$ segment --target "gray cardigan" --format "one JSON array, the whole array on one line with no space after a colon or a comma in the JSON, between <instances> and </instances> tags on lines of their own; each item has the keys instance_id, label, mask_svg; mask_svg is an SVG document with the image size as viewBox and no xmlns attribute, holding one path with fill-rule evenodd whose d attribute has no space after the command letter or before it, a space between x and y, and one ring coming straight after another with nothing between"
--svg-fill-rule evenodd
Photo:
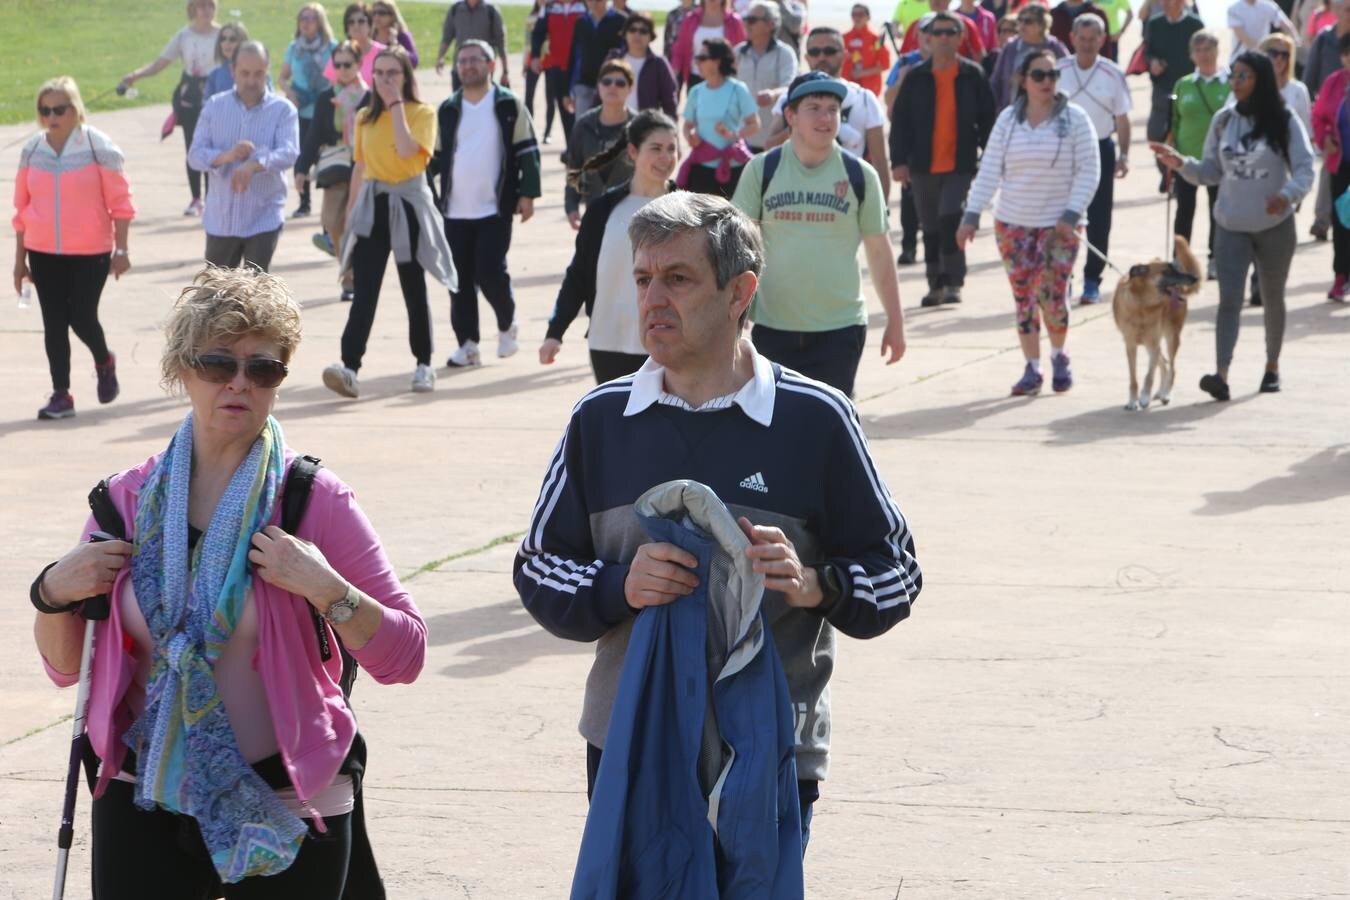
<instances>
[{"instance_id":1,"label":"gray cardigan","mask_svg":"<svg viewBox=\"0 0 1350 900\"><path fill-rule=\"evenodd\" d=\"M1195 185L1219 185L1214 212L1215 221L1229 231L1250 233L1268 230L1293 214L1293 209L1310 191L1314 182L1313 154L1309 138L1298 116L1289 114L1289 159L1273 150L1265 140L1251 141L1252 121L1230 107L1222 110L1214 117L1207 135L1202 159L1187 158L1179 171L1182 177ZM1267 199L1277 192L1291 202L1282 214L1272 216L1265 211Z\"/></svg>"}]
</instances>

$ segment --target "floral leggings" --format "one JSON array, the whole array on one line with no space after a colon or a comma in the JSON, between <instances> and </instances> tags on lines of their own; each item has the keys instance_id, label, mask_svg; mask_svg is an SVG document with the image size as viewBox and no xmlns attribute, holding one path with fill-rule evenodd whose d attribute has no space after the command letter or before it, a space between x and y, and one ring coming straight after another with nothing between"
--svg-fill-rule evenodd
<instances>
[{"instance_id":1,"label":"floral leggings","mask_svg":"<svg viewBox=\"0 0 1350 900\"><path fill-rule=\"evenodd\" d=\"M1015 300L1018 332L1025 334L1038 334L1040 329L1038 306L1043 310L1047 329L1054 333L1061 333L1068 329L1069 313L1066 294L1078 251L1079 236L1067 240L1057 235L1055 227L1028 227L1012 225L995 220L995 234L998 248L1008 275Z\"/></svg>"}]
</instances>

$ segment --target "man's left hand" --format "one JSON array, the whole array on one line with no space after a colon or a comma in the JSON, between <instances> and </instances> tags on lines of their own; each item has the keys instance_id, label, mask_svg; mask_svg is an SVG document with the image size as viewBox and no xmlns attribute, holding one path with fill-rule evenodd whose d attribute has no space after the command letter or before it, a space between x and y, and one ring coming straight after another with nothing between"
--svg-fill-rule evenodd
<instances>
[{"instance_id":1,"label":"man's left hand","mask_svg":"<svg viewBox=\"0 0 1350 900\"><path fill-rule=\"evenodd\" d=\"M518 200L516 210L520 216L520 220L522 224L530 219L534 212L534 198L522 196Z\"/></svg>"},{"instance_id":2,"label":"man's left hand","mask_svg":"<svg viewBox=\"0 0 1350 900\"><path fill-rule=\"evenodd\" d=\"M814 608L823 603L823 595L816 571L802 564L792 543L778 527L753 525L747 517L739 517L738 524L753 544L746 551L746 555L752 562L753 571L765 576L765 589L782 592L789 607Z\"/></svg>"},{"instance_id":3,"label":"man's left hand","mask_svg":"<svg viewBox=\"0 0 1350 900\"><path fill-rule=\"evenodd\" d=\"M256 172L263 168L255 163L249 163L240 166L234 170L231 176L231 184L232 190L236 193L243 193L248 190L252 178Z\"/></svg>"},{"instance_id":4,"label":"man's left hand","mask_svg":"<svg viewBox=\"0 0 1350 900\"><path fill-rule=\"evenodd\" d=\"M1129 171L1129 160L1123 156L1117 159L1114 172L1116 179L1125 178Z\"/></svg>"}]
</instances>

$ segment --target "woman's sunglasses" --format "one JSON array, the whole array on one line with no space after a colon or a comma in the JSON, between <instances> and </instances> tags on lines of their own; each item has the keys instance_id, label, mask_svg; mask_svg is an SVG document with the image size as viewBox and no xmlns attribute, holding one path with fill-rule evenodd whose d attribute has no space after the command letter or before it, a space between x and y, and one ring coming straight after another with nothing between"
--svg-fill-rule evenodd
<instances>
[{"instance_id":1,"label":"woman's sunglasses","mask_svg":"<svg viewBox=\"0 0 1350 900\"><path fill-rule=\"evenodd\" d=\"M1287 60L1291 55L1286 51L1272 48L1265 51L1268 56L1272 58L1278 58Z\"/></svg>"},{"instance_id":2,"label":"woman's sunglasses","mask_svg":"<svg viewBox=\"0 0 1350 900\"><path fill-rule=\"evenodd\" d=\"M38 110L41 117L55 116L60 117L65 115L71 108L71 104L59 104L50 107L43 105L39 105Z\"/></svg>"},{"instance_id":3,"label":"woman's sunglasses","mask_svg":"<svg viewBox=\"0 0 1350 900\"><path fill-rule=\"evenodd\" d=\"M334 68L338 70L342 70L354 68L356 64L350 61L343 62L333 61Z\"/></svg>"},{"instance_id":4,"label":"woman's sunglasses","mask_svg":"<svg viewBox=\"0 0 1350 900\"><path fill-rule=\"evenodd\" d=\"M203 381L214 384L224 384L233 381L242 363L246 378L257 387L266 389L278 386L288 374L288 367L279 360L260 357L253 357L243 361L226 354L207 353L197 357L191 364Z\"/></svg>"},{"instance_id":5,"label":"woman's sunglasses","mask_svg":"<svg viewBox=\"0 0 1350 900\"><path fill-rule=\"evenodd\" d=\"M630 86L629 82L625 79L621 77L607 77L599 80L599 85L603 87L608 87L625 88Z\"/></svg>"},{"instance_id":6,"label":"woman's sunglasses","mask_svg":"<svg viewBox=\"0 0 1350 900\"><path fill-rule=\"evenodd\" d=\"M1058 80L1060 76L1060 71L1053 69L1034 69L1027 72L1027 77L1036 82L1040 83L1048 80L1053 82Z\"/></svg>"},{"instance_id":7,"label":"woman's sunglasses","mask_svg":"<svg viewBox=\"0 0 1350 900\"><path fill-rule=\"evenodd\" d=\"M369 25L370 19L364 16L355 16L347 20L346 25L349 27L355 25Z\"/></svg>"},{"instance_id":8,"label":"woman's sunglasses","mask_svg":"<svg viewBox=\"0 0 1350 900\"><path fill-rule=\"evenodd\" d=\"M652 36L653 32L651 30L644 27L637 27L633 28L629 28L626 33L640 35ZM748 23L752 21L751 19L745 19L744 22Z\"/></svg>"}]
</instances>

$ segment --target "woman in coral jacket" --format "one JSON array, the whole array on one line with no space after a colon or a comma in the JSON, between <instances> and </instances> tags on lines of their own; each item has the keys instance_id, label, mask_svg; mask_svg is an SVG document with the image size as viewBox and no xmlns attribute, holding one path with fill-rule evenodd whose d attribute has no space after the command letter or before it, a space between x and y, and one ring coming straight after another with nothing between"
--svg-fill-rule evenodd
<instances>
[{"instance_id":1,"label":"woman in coral jacket","mask_svg":"<svg viewBox=\"0 0 1350 900\"><path fill-rule=\"evenodd\" d=\"M169 318L161 367L164 385L186 392L191 408L164 451L108 480L108 497L122 519L128 540L87 542L97 520L87 521L80 544L41 572L29 593L37 612L34 636L48 675L57 685L72 685L80 668L84 622L75 614L84 597L108 594L111 614L96 625L87 722L89 746L101 763L91 813L93 895L104 899L205 897L340 900L347 878L358 777L356 722L341 688L342 658L336 638L376 683L413 682L425 662L426 626L349 487L325 468L314 475L305 511L290 534L279 527L293 452L271 412L300 338L300 307L280 279L257 270L207 267L182 292Z\"/></svg>"},{"instance_id":2,"label":"woman in coral jacket","mask_svg":"<svg viewBox=\"0 0 1350 900\"><path fill-rule=\"evenodd\" d=\"M727 5L726 0L703 0L702 5L693 9L684 16L671 55L670 62L684 86L691 88L703 80L694 65L694 54L709 38L722 38L733 48L747 39L747 33L742 19Z\"/></svg>"},{"instance_id":3,"label":"woman in coral jacket","mask_svg":"<svg viewBox=\"0 0 1350 900\"><path fill-rule=\"evenodd\" d=\"M38 414L39 419L69 418L76 414L70 387L71 350L68 332L73 330L94 356L99 403L110 403L119 394L114 355L108 350L97 308L109 271L117 278L129 269L128 227L135 214L121 151L100 131L85 123L85 109L75 80L59 76L40 87L35 104L41 131L26 142L21 152L14 193L16 248L13 274L16 291L23 292L25 279L33 283L40 302L53 394Z\"/></svg>"}]
</instances>

